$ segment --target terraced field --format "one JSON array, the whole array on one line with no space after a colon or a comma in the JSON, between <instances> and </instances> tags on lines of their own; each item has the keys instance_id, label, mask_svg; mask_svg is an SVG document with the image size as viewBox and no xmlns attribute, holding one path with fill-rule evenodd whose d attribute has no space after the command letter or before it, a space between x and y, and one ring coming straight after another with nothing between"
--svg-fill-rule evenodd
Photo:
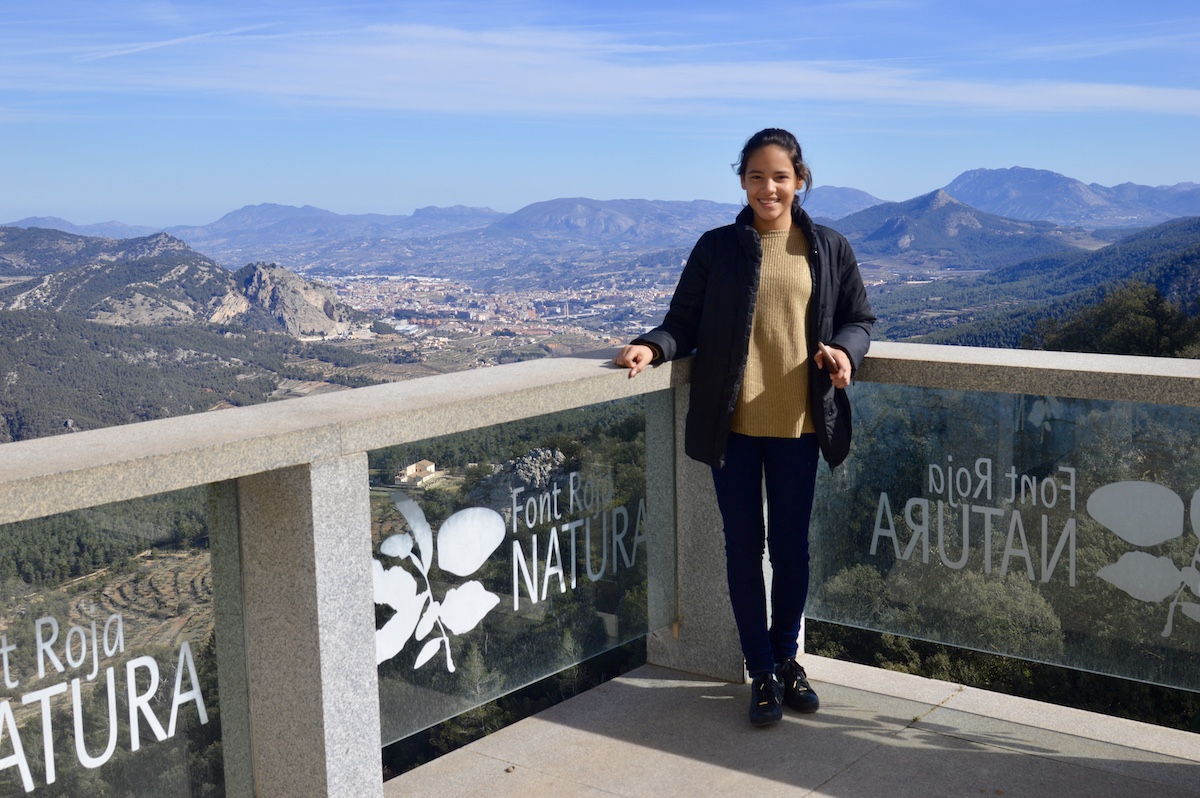
<instances>
[{"instance_id":1,"label":"terraced field","mask_svg":"<svg viewBox=\"0 0 1200 798\"><path fill-rule=\"evenodd\" d=\"M105 623L115 614L121 615L125 648L121 660L153 648L176 650L185 637L194 648L205 643L214 626L212 606L213 590L210 553L205 549L184 551L143 551L133 558L134 567L117 571L105 569L62 584L42 594L30 594L11 606L0 624L16 648L11 658L11 675L20 681L19 693L37 687L35 623L43 613L50 612L58 619L59 631L52 649L64 665L68 664L67 642L71 626L83 628L87 643L81 644L76 634L71 644L76 660L86 645L86 658L76 671L68 666L66 674L47 674L52 681L88 675L93 667L91 645L92 623L96 623L96 634L103 640ZM101 668L106 664L102 647L99 654Z\"/></svg>"},{"instance_id":2,"label":"terraced field","mask_svg":"<svg viewBox=\"0 0 1200 798\"><path fill-rule=\"evenodd\" d=\"M114 578L97 592L72 600L71 623L95 619L102 622L115 612L123 615L126 651L135 651L151 646L177 648L182 639L187 638L196 646L206 640L213 627L212 598L213 591L210 554L206 549L183 552L156 552L151 558L146 551L136 558L138 570Z\"/></svg>"}]
</instances>

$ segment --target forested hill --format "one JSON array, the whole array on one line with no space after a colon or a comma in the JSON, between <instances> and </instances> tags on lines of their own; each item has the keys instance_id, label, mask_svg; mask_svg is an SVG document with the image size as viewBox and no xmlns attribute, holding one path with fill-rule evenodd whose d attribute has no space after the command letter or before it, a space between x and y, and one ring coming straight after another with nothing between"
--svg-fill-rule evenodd
<instances>
[{"instance_id":1,"label":"forested hill","mask_svg":"<svg viewBox=\"0 0 1200 798\"><path fill-rule=\"evenodd\" d=\"M0 443L198 412L224 406L252 404L269 399L283 377L312 380L313 373L287 364L302 357L347 366L370 359L328 344L300 342L283 334L186 326L166 327L118 326L99 324L67 315L33 311L0 311Z\"/></svg>"},{"instance_id":2,"label":"forested hill","mask_svg":"<svg viewBox=\"0 0 1200 798\"><path fill-rule=\"evenodd\" d=\"M136 328L102 325L65 315L33 311L0 311L0 442L33 438L75 430L90 429L207 410L225 401L238 405L263 401L277 383L273 375L284 368L280 345L291 342L282 336L254 335L253 345L243 336L229 336L197 328Z\"/></svg>"},{"instance_id":3,"label":"forested hill","mask_svg":"<svg viewBox=\"0 0 1200 798\"><path fill-rule=\"evenodd\" d=\"M881 321L880 335L894 341L920 337L924 342L1014 348L1043 319L1065 317L1095 303L1133 280L1155 287L1166 298L1194 314L1200 297L1200 217L1189 217L1169 222L1137 233L1092 253L1068 252L1028 260L974 277L910 287L872 298Z\"/></svg>"}]
</instances>

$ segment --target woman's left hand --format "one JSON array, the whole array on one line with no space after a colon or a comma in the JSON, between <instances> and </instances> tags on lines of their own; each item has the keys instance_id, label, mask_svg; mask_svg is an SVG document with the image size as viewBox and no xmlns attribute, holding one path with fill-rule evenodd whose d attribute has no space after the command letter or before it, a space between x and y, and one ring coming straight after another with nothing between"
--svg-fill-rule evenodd
<instances>
[{"instance_id":1,"label":"woman's left hand","mask_svg":"<svg viewBox=\"0 0 1200 798\"><path fill-rule=\"evenodd\" d=\"M817 367L828 370L833 386L839 388L844 388L848 386L852 375L852 367L848 356L843 350L818 342L818 350L815 356L815 360Z\"/></svg>"}]
</instances>

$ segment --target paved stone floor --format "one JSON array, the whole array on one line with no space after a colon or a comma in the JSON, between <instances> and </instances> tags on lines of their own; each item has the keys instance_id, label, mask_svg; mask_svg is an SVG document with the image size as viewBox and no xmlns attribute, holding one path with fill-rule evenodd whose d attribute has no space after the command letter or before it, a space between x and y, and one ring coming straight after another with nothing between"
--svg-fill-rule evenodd
<instances>
[{"instance_id":1,"label":"paved stone floor","mask_svg":"<svg viewBox=\"0 0 1200 798\"><path fill-rule=\"evenodd\" d=\"M803 661L823 704L820 712L806 717L788 713L777 726L757 730L746 722L748 688L647 665L386 783L384 796L520 796L827 796L831 798L892 798L946 796L1169 798L1200 795L1200 736L848 663L809 656Z\"/></svg>"}]
</instances>

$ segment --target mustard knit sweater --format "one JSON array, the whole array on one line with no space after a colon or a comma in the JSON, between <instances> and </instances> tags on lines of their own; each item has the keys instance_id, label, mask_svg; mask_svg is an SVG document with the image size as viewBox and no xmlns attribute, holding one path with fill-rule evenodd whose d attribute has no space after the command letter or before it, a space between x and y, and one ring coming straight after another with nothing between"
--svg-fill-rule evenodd
<instances>
[{"instance_id":1,"label":"mustard knit sweater","mask_svg":"<svg viewBox=\"0 0 1200 798\"><path fill-rule=\"evenodd\" d=\"M753 318L748 360L732 422L731 431L751 436L793 438L816 431L809 411L807 317L812 290L812 280L807 255L807 240L798 228L788 230L761 232L762 256L759 287Z\"/></svg>"}]
</instances>

